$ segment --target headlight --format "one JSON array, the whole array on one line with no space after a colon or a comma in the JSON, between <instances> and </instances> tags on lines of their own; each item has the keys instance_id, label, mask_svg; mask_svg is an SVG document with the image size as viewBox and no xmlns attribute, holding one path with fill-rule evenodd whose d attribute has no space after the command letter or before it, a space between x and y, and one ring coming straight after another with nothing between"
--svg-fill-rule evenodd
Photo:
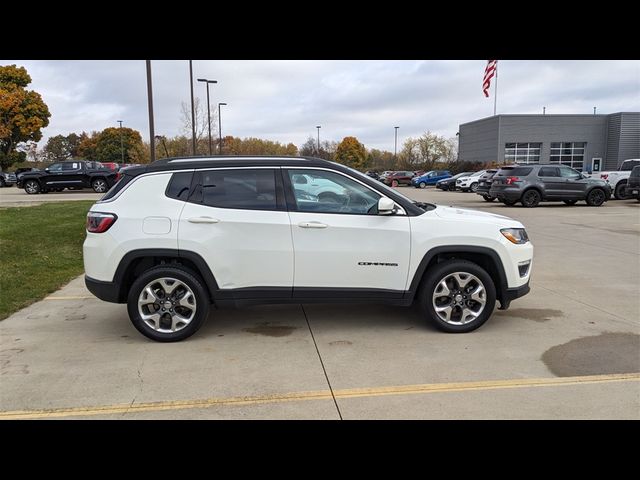
<instances>
[{"instance_id":1,"label":"headlight","mask_svg":"<svg viewBox=\"0 0 640 480\"><path fill-rule=\"evenodd\" d=\"M523 228L506 228L500 230L503 236L513 243L516 244L523 244L529 241L529 239L525 229Z\"/></svg>"}]
</instances>

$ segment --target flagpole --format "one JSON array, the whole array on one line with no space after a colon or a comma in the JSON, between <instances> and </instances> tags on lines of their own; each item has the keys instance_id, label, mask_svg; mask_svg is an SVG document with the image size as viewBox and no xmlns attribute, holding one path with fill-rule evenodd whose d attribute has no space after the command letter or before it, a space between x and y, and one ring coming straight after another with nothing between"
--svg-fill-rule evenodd
<instances>
[{"instance_id":1,"label":"flagpole","mask_svg":"<svg viewBox=\"0 0 640 480\"><path fill-rule=\"evenodd\" d=\"M495 76L494 96L494 110L493 114L495 117L496 113L497 98L498 78L498 66L497 61L496 59Z\"/></svg>"}]
</instances>

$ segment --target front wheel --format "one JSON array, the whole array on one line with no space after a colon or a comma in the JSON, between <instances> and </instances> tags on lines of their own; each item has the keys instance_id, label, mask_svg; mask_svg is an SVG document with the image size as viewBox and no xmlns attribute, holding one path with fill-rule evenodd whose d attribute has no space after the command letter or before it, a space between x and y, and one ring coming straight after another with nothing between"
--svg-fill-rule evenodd
<instances>
[{"instance_id":1,"label":"front wheel","mask_svg":"<svg viewBox=\"0 0 640 480\"><path fill-rule=\"evenodd\" d=\"M588 194L586 199L586 203L590 206L601 206L605 202L606 198L606 194L602 189L598 188L593 188Z\"/></svg>"},{"instance_id":2,"label":"front wheel","mask_svg":"<svg viewBox=\"0 0 640 480\"><path fill-rule=\"evenodd\" d=\"M492 313L495 306L496 292L493 281L485 270L476 264L466 260L453 259L437 265L428 273L423 282L419 294L420 306L425 314L434 325L441 330L452 333L465 333L476 329L486 322Z\"/></svg>"},{"instance_id":3,"label":"front wheel","mask_svg":"<svg viewBox=\"0 0 640 480\"><path fill-rule=\"evenodd\" d=\"M140 333L153 340L161 342L172 342L182 340L194 334L203 324L209 313L209 298L201 280L188 270L180 267L159 266L148 270L138 277L131 287L128 297L127 307L129 316L134 326Z\"/></svg>"},{"instance_id":4,"label":"front wheel","mask_svg":"<svg viewBox=\"0 0 640 480\"><path fill-rule=\"evenodd\" d=\"M107 181L101 178L97 179L93 180L92 185L94 192L99 193L103 193L107 191Z\"/></svg>"},{"instance_id":5,"label":"front wheel","mask_svg":"<svg viewBox=\"0 0 640 480\"><path fill-rule=\"evenodd\" d=\"M426 188L426 183L424 182L420 182L419 185L420 188L422 189Z\"/></svg>"},{"instance_id":6,"label":"front wheel","mask_svg":"<svg viewBox=\"0 0 640 480\"><path fill-rule=\"evenodd\" d=\"M40 192L41 188L39 183L35 180L29 180L24 183L24 188L27 194L37 194Z\"/></svg>"}]
</instances>

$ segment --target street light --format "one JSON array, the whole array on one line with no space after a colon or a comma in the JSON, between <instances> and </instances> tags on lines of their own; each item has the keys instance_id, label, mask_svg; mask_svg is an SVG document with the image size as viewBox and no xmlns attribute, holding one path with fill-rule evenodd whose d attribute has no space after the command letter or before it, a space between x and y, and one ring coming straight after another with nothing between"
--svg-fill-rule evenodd
<instances>
[{"instance_id":1,"label":"street light","mask_svg":"<svg viewBox=\"0 0 640 480\"><path fill-rule=\"evenodd\" d=\"M395 135L394 154L394 162L397 158L397 147L398 129L400 128L399 126L396 126L394 127L395 131Z\"/></svg>"},{"instance_id":2,"label":"street light","mask_svg":"<svg viewBox=\"0 0 640 480\"><path fill-rule=\"evenodd\" d=\"M317 153L319 156L320 152L320 139L319 134L320 136L320 130L321 126L316 126L317 130Z\"/></svg>"},{"instance_id":3,"label":"street light","mask_svg":"<svg viewBox=\"0 0 640 480\"><path fill-rule=\"evenodd\" d=\"M222 152L222 139L221 120L221 111L220 107L225 105L226 107L227 103L218 103L218 109L219 137L219 153L221 156Z\"/></svg>"},{"instance_id":4,"label":"street light","mask_svg":"<svg viewBox=\"0 0 640 480\"><path fill-rule=\"evenodd\" d=\"M209 147L209 151L210 157L212 154L212 147L211 126L210 103L209 96L209 83L217 83L217 80L211 80L200 78L196 81L206 83L207 99L208 124Z\"/></svg>"},{"instance_id":5,"label":"street light","mask_svg":"<svg viewBox=\"0 0 640 480\"><path fill-rule=\"evenodd\" d=\"M125 163L124 162L124 152L122 130L122 125L123 121L121 120L117 120L117 121L119 124L120 131L121 149L121 164Z\"/></svg>"},{"instance_id":6,"label":"street light","mask_svg":"<svg viewBox=\"0 0 640 480\"><path fill-rule=\"evenodd\" d=\"M146 60L147 87L148 99L149 128L150 138L150 161L153 162L155 161L155 145L154 124L153 105L152 82L151 65L150 60Z\"/></svg>"}]
</instances>

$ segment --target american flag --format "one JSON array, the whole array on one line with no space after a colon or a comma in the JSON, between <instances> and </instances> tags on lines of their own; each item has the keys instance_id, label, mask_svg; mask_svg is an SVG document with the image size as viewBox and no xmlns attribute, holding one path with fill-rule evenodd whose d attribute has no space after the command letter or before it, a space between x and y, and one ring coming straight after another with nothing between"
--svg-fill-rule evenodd
<instances>
[{"instance_id":1,"label":"american flag","mask_svg":"<svg viewBox=\"0 0 640 480\"><path fill-rule=\"evenodd\" d=\"M485 97L489 97L489 90L492 79L496 73L497 67L497 60L488 60L487 67L486 65L483 81L483 85L482 87Z\"/></svg>"}]
</instances>

